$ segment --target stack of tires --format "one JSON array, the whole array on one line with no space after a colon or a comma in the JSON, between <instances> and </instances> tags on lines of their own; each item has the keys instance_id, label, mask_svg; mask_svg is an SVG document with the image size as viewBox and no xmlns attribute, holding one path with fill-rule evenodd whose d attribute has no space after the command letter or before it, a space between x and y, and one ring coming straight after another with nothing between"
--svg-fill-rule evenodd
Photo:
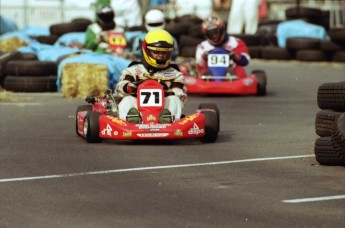
<instances>
[{"instance_id":1,"label":"stack of tires","mask_svg":"<svg viewBox=\"0 0 345 228\"><path fill-rule=\"evenodd\" d=\"M5 52L0 52L0 87L2 87L6 90L16 92L57 92L57 87L56 83L57 77L57 70L58 62L50 61L40 61L35 53L22 53L17 51ZM92 22L91 20L84 18L77 18L67 23L62 23L54 24L49 27L50 35L46 36L31 36L31 38L45 44L53 45L58 39L58 38L67 33L76 32L85 32L87 28Z\"/></svg>"},{"instance_id":2,"label":"stack of tires","mask_svg":"<svg viewBox=\"0 0 345 228\"><path fill-rule=\"evenodd\" d=\"M194 16L186 15L187 16L178 17L168 23L165 29L178 41L179 51L179 55L183 57L195 57L196 48L197 44L198 44L204 40L204 38L201 30L201 26L202 20Z\"/></svg>"},{"instance_id":3,"label":"stack of tires","mask_svg":"<svg viewBox=\"0 0 345 228\"><path fill-rule=\"evenodd\" d=\"M18 92L56 92L57 90L56 82L57 78L57 67L55 62L47 61L39 61L36 55L32 53L23 53L15 51L16 52L5 52L0 54L0 86L9 91Z\"/></svg>"},{"instance_id":4,"label":"stack of tires","mask_svg":"<svg viewBox=\"0 0 345 228\"><path fill-rule=\"evenodd\" d=\"M30 37L40 42L41 43L53 45L62 35L73 32L84 32L86 31L88 26L92 23L92 21L86 18L76 18L72 20L72 21L64 23L57 23L50 26L49 27L50 34L45 36L44 35L40 36Z\"/></svg>"},{"instance_id":5,"label":"stack of tires","mask_svg":"<svg viewBox=\"0 0 345 228\"><path fill-rule=\"evenodd\" d=\"M315 123L315 132L319 137L316 139L314 149L316 160L322 165L341 166L345 166L345 81L335 83L325 83L319 86L317 94L317 102L320 109L316 114Z\"/></svg>"}]
</instances>

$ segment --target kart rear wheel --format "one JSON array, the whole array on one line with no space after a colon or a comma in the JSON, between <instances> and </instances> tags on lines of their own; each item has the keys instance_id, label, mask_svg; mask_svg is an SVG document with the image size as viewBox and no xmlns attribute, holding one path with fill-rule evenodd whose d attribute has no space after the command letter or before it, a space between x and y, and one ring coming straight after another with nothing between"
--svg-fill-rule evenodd
<instances>
[{"instance_id":1,"label":"kart rear wheel","mask_svg":"<svg viewBox=\"0 0 345 228\"><path fill-rule=\"evenodd\" d=\"M199 105L199 109L208 109L215 110L216 116L217 114L218 128L218 132L220 128L220 112L217 104L211 103L202 103L200 104Z\"/></svg>"},{"instance_id":2,"label":"kart rear wheel","mask_svg":"<svg viewBox=\"0 0 345 228\"><path fill-rule=\"evenodd\" d=\"M219 124L216 112L210 111L202 111L202 112L205 116L205 135L200 139L202 143L203 142L208 143L212 143L216 141L218 135L219 129Z\"/></svg>"},{"instance_id":3,"label":"kart rear wheel","mask_svg":"<svg viewBox=\"0 0 345 228\"><path fill-rule=\"evenodd\" d=\"M91 111L89 111L86 115L84 125L84 134L87 142L90 143L99 143L103 140L99 137L99 117L101 114L102 113Z\"/></svg>"},{"instance_id":4,"label":"kart rear wheel","mask_svg":"<svg viewBox=\"0 0 345 228\"><path fill-rule=\"evenodd\" d=\"M78 112L85 111L92 111L92 106L90 105L82 105L80 106L77 107L76 115L76 119L75 117L76 121L76 134L80 136L81 136L78 131Z\"/></svg>"},{"instance_id":5,"label":"kart rear wheel","mask_svg":"<svg viewBox=\"0 0 345 228\"><path fill-rule=\"evenodd\" d=\"M255 75L258 81L257 86L257 96L265 96L267 92L266 89L267 79L265 71L261 70L253 70L252 73L253 74Z\"/></svg>"}]
</instances>

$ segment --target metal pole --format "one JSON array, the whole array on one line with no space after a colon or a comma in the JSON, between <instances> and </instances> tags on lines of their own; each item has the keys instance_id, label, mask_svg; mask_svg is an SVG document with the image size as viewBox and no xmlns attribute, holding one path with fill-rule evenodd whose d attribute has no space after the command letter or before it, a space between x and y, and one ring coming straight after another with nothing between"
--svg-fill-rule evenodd
<instances>
[{"instance_id":1,"label":"metal pole","mask_svg":"<svg viewBox=\"0 0 345 228\"><path fill-rule=\"evenodd\" d=\"M24 3L24 27L29 24L28 21L28 10L29 12L28 6L29 8L28 4L28 0L25 0Z\"/></svg>"},{"instance_id":2,"label":"metal pole","mask_svg":"<svg viewBox=\"0 0 345 228\"><path fill-rule=\"evenodd\" d=\"M64 22L65 22L65 16L64 7L65 3L64 5L64 0L61 0L60 8L61 14L61 21Z\"/></svg>"}]
</instances>

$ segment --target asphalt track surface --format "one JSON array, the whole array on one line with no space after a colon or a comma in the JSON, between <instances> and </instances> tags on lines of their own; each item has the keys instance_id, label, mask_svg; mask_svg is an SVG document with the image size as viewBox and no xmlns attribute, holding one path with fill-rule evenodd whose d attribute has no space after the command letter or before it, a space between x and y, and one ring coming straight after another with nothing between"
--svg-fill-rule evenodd
<instances>
[{"instance_id":1,"label":"asphalt track surface","mask_svg":"<svg viewBox=\"0 0 345 228\"><path fill-rule=\"evenodd\" d=\"M317 163L314 156L314 144L316 137L314 123L317 110L317 87L323 83L343 81L345 77L345 65L269 61L254 61L248 69L264 69L268 75L267 97L208 96L189 95L185 114L192 113L202 102L216 102L220 107L221 127L218 139L214 144L203 144L196 140L184 140L172 142L131 143L127 142L103 142L99 144L89 144L75 134L75 111L77 106L85 103L80 99L67 99L56 93L23 93L13 95L13 102L0 102L0 227L159 227L345 227L345 168L340 166L322 166Z\"/></svg>"}]
</instances>

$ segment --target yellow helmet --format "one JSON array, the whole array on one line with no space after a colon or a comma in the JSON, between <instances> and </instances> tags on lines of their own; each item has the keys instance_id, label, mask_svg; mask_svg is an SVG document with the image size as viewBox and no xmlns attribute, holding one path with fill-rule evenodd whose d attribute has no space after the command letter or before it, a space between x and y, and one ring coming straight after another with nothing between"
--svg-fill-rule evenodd
<instances>
[{"instance_id":1,"label":"yellow helmet","mask_svg":"<svg viewBox=\"0 0 345 228\"><path fill-rule=\"evenodd\" d=\"M147 67L156 69L164 69L169 67L172 56L174 43L172 36L166 31L162 29L157 29L148 32L145 37L144 41L142 43L143 60L143 64Z\"/></svg>"}]
</instances>

